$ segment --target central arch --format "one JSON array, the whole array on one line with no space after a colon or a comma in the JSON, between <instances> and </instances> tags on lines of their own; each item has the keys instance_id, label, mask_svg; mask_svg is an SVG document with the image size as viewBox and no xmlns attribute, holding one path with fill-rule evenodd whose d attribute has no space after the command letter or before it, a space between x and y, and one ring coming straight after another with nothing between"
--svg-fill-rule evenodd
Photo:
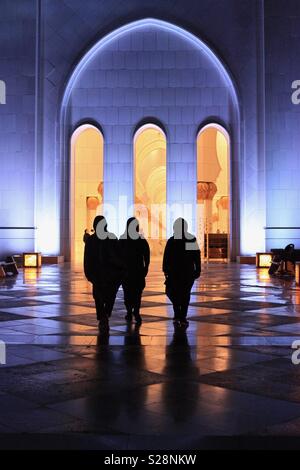
<instances>
[{"instance_id":1,"label":"central arch","mask_svg":"<svg viewBox=\"0 0 300 470\"><path fill-rule=\"evenodd\" d=\"M135 214L145 235L149 240L152 256L158 257L162 255L166 236L166 187L167 181L166 168L167 164L166 153L166 136L162 129L154 124L144 124L136 133L134 137L134 192Z\"/></svg>"},{"instance_id":2,"label":"central arch","mask_svg":"<svg viewBox=\"0 0 300 470\"><path fill-rule=\"evenodd\" d=\"M134 213L127 213L124 205L118 210L119 201L125 196L127 208L134 206L136 196L134 189L136 161L134 148L140 133L132 140L138 122L147 124L147 116L151 116L152 122L161 122L168 136L168 157L166 163L166 186L165 190L167 206L178 206L180 214L184 205L193 207L187 217L192 232L197 232L196 208L197 204L197 152L196 137L199 124L205 122L224 122L225 127L230 129L230 157L234 163L232 167L232 185L230 233L233 259L239 251L239 194L240 124L238 97L234 83L224 64L203 41L179 26L153 18L146 18L123 26L103 37L82 57L70 75L63 97L60 115L60 146L61 168L68 168L70 164L69 145L70 129L76 128L76 122L100 122L106 138L104 144L105 158L103 171L105 192L105 201L112 209L108 215L110 229L120 235L123 231L126 218ZM169 236L174 215L166 213L167 232ZM69 207L64 206L61 220L70 221ZM214 116L217 109L221 116ZM153 36L147 39L146 34Z\"/></svg>"},{"instance_id":3,"label":"central arch","mask_svg":"<svg viewBox=\"0 0 300 470\"><path fill-rule=\"evenodd\" d=\"M226 81L228 86L231 88L237 109L239 109L238 102L238 92L232 77L225 65L218 57L212 49L202 40L193 34L182 28L172 23L157 19L151 18L146 18L144 19L131 22L113 31L102 38L87 52L86 52L72 72L69 78L63 97L61 110L63 118L65 112L65 108L69 100L73 85L81 72L99 51L113 41L113 40L118 39L128 32L153 26L172 32L189 41L198 47L214 62L217 69L220 70Z\"/></svg>"}]
</instances>

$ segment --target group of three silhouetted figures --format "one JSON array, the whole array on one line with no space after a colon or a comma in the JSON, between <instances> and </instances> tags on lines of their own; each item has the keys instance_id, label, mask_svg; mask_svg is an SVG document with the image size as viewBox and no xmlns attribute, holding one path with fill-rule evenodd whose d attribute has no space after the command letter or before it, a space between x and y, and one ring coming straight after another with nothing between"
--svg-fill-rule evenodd
<instances>
[{"instance_id":1,"label":"group of three silhouetted figures","mask_svg":"<svg viewBox=\"0 0 300 470\"><path fill-rule=\"evenodd\" d=\"M140 313L141 299L150 262L150 251L148 242L139 232L139 224L137 219L133 217L128 220L124 234L118 239L113 233L108 232L106 219L102 216L97 216L93 222L94 232L91 236L85 236L84 269L87 279L93 284L93 295L95 302L97 317L101 329L108 329L109 321L119 287L122 285L127 313L125 318L127 322L131 322L134 318L138 326L142 321ZM164 253L163 262L163 271L165 275L166 293L173 305L174 313L174 324L177 326L188 327L187 314L190 298L190 293L194 282L201 274L201 262L200 251L195 237L187 232L187 223L184 219L180 218L174 222L174 234L167 242Z\"/></svg>"}]
</instances>

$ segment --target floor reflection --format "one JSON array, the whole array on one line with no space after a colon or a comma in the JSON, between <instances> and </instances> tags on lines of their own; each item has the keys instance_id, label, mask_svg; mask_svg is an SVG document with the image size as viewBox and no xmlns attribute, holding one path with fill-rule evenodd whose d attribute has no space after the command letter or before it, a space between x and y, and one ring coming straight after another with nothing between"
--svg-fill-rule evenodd
<instances>
[{"instance_id":1,"label":"floor reflection","mask_svg":"<svg viewBox=\"0 0 300 470\"><path fill-rule=\"evenodd\" d=\"M189 312L189 329L173 330L172 307L165 295L160 264L153 263L148 276L141 309L143 323L140 328L126 324L122 289L118 293L108 333L98 331L90 286L84 278L81 267L72 268L68 265L45 266L39 271L24 271L15 279L0 280L0 339L7 344L7 365L0 365L1 398L0 403L0 433L75 433L89 436L94 432L101 445L108 442L117 449L120 442L127 448L150 446L165 448L184 445L193 447L201 437L209 435L300 433L300 368L291 363L291 343L300 338L300 291L293 282L271 278L266 271L257 270L254 266L242 266L234 264L204 264L201 279L194 285Z\"/></svg>"},{"instance_id":2,"label":"floor reflection","mask_svg":"<svg viewBox=\"0 0 300 470\"><path fill-rule=\"evenodd\" d=\"M187 421L193 414L197 406L198 386L197 379L199 375L199 371L197 366L193 360L188 338L187 331L181 328L175 328L172 341L166 348L165 363L165 368L163 372L169 379L164 383L162 389L162 396L165 412L171 416L175 422Z\"/></svg>"}]
</instances>

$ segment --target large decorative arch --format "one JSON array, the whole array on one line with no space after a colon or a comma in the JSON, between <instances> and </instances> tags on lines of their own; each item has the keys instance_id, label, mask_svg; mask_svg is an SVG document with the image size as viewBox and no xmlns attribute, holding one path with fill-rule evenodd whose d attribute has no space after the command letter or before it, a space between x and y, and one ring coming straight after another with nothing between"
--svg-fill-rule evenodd
<instances>
[{"instance_id":1,"label":"large decorative arch","mask_svg":"<svg viewBox=\"0 0 300 470\"><path fill-rule=\"evenodd\" d=\"M59 154L61 161L61 168L68 168L69 162L69 147L70 117L69 108L73 90L80 75L96 56L101 53L104 48L114 41L120 39L127 34L150 27L171 33L189 42L198 50L207 57L218 75L222 77L223 85L228 90L231 105L229 113L233 128L231 136L231 153L236 163L240 158L240 121L238 91L232 78L226 66L217 56L209 46L193 34L178 26L158 19L146 18L125 25L110 33L98 41L81 59L70 74L63 96L60 110L59 145ZM176 194L169 191L171 182L176 178L173 173L175 166L171 161L176 152L176 145L170 131L170 146L168 135L169 155L167 165L168 176L167 187L169 196L172 204L180 199L179 194L188 194L188 198L194 205L196 190L196 185L189 185L186 191L184 187ZM235 248L232 253L234 258L239 249L239 208L237 202L234 208L235 232ZM189 144L188 155L190 169L193 164L196 175L196 167L195 144ZM104 171L106 175L110 172L109 165L111 151L109 139L105 143L106 161ZM107 186L107 201L111 201L116 196L110 197L114 192L111 184ZM238 165L233 170L235 178L239 178ZM121 215L115 217L116 225L121 218L121 224L125 223ZM68 221L69 215L65 213L60 219ZM132 125L130 134L135 135L136 129ZM146 111L143 122L147 124L147 114L152 115ZM235 194L234 200L239 202L239 194ZM156 115L150 120L155 123ZM169 123L165 124L169 133ZM196 220L191 218L192 226ZM159 121L165 119L158 116ZM62 176L61 180L65 180L66 176ZM194 193L192 196L192 187L194 187ZM63 239L69 238L64 234ZM121 185L125 188L125 181ZM126 157L128 162L129 151ZM239 182L235 188L240 187ZM62 187L62 192L67 190ZM192 145L195 146L192 152ZM189 181L185 181L186 186ZM104 132L106 128L104 124ZM114 163L116 158L114 155Z\"/></svg>"},{"instance_id":2,"label":"large decorative arch","mask_svg":"<svg viewBox=\"0 0 300 470\"><path fill-rule=\"evenodd\" d=\"M144 28L148 26L155 26L168 31L172 32L189 41L201 49L214 63L216 67L222 74L232 91L232 95L238 108L238 92L236 86L232 77L226 66L206 43L193 34L182 28L174 24L162 20L151 18L141 19L127 24L108 34L98 41L82 58L72 71L66 86L62 101L62 107L61 109L64 116L64 109L69 100L73 85L81 72L99 51L112 41L131 31Z\"/></svg>"}]
</instances>

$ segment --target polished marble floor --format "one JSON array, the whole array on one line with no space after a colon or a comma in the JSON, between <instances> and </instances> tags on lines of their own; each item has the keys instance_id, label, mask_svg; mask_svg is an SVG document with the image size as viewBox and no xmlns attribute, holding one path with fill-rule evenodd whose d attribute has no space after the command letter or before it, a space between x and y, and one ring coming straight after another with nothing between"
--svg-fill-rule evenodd
<instances>
[{"instance_id":1,"label":"polished marble floor","mask_svg":"<svg viewBox=\"0 0 300 470\"><path fill-rule=\"evenodd\" d=\"M90 286L84 278L81 268L68 265L44 266L40 271L32 270L21 271L17 279L0 280L0 339L6 343L6 365L0 365L0 429L2 446L15 441L20 432L26 445L68 447L112 449L196 449L204 439L220 436L300 436L300 366L291 364L292 342L300 339L300 291L292 282L269 278L266 270L258 270L253 266L220 263L204 265L201 280L194 286L189 314L190 325L187 332L174 332L171 306L164 293L163 279L159 264L153 263L144 293L142 307L143 324L140 329L128 328L124 321L124 308L120 289L112 317L109 336L98 334Z\"/></svg>"}]
</instances>

